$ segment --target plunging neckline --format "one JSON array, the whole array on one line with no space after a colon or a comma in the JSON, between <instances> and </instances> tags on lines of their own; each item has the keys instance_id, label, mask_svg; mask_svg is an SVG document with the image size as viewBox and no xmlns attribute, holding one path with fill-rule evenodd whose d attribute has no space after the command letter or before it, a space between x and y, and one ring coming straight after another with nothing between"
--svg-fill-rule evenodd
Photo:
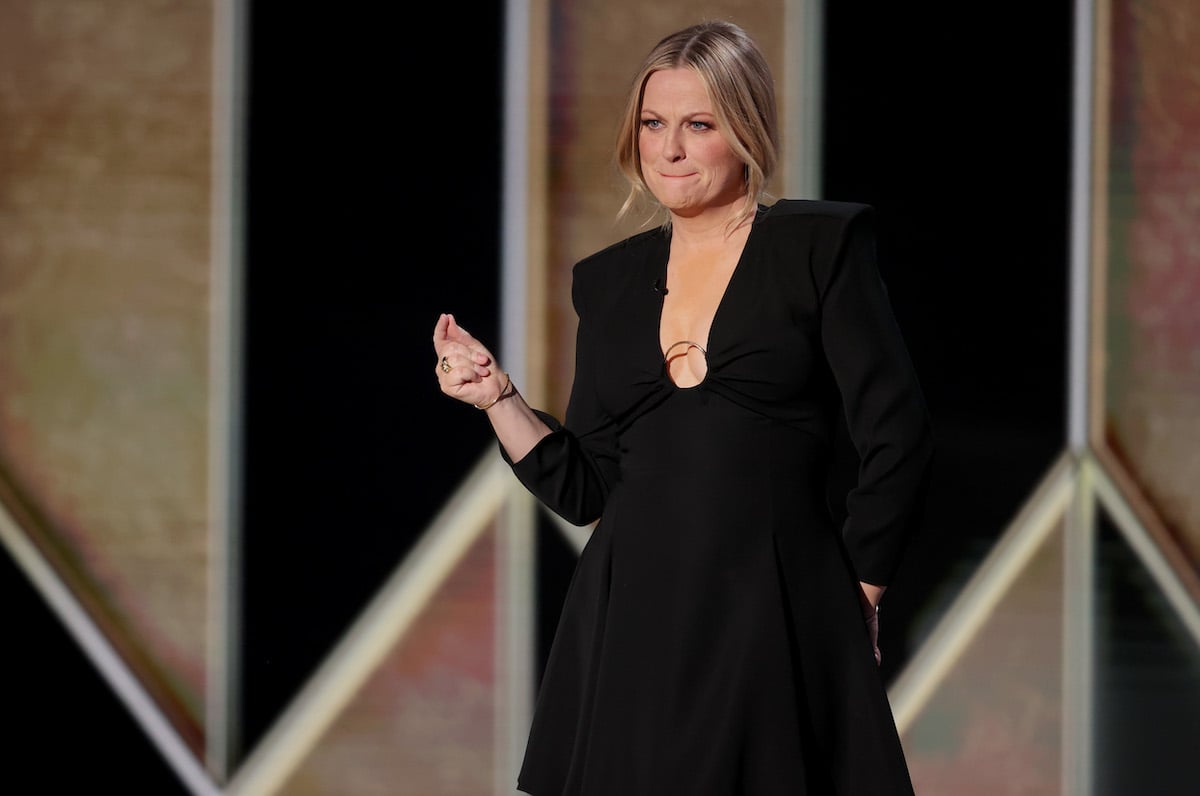
<instances>
[{"instance_id":1,"label":"plunging neckline","mask_svg":"<svg viewBox=\"0 0 1200 796\"><path fill-rule=\"evenodd\" d=\"M707 382L711 371L710 353L715 330L723 308L745 261L746 255L755 236L756 228L764 208L760 205L757 209L741 250L714 310L704 342L702 347L694 343L702 351L705 358L705 372L703 377L694 384L685 386L679 384L671 377L667 355L669 351L687 340L675 341L664 351L662 341L662 325L666 290L658 291L658 309L655 327L655 346L662 364L662 377L677 390L690 390L698 388ZM664 238L666 253L657 268L656 285L667 285L668 269L670 254L670 234Z\"/></svg>"}]
</instances>

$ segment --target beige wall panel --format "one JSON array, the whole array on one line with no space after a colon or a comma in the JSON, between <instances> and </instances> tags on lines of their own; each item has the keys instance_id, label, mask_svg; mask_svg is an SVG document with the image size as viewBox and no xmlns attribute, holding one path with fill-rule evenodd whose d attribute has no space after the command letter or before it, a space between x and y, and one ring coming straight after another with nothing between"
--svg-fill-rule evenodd
<instances>
[{"instance_id":1,"label":"beige wall panel","mask_svg":"<svg viewBox=\"0 0 1200 796\"><path fill-rule=\"evenodd\" d=\"M1061 528L1048 537L1005 594L979 632L902 738L916 792L925 796L1056 796L1060 793L1062 760L1063 538Z\"/></svg>"},{"instance_id":2,"label":"beige wall panel","mask_svg":"<svg viewBox=\"0 0 1200 796\"><path fill-rule=\"evenodd\" d=\"M1121 0L1111 3L1111 41L1105 43L1108 96L1103 96L1106 150L1098 184L1108 189L1101 203L1108 211L1098 222L1106 233L1101 254L1101 290L1106 302L1099 343L1104 353L1102 443L1119 458L1156 516L1150 522L1165 525L1190 559L1193 575L1200 572L1200 424L1200 5L1166 0Z\"/></svg>"},{"instance_id":3,"label":"beige wall panel","mask_svg":"<svg viewBox=\"0 0 1200 796\"><path fill-rule=\"evenodd\" d=\"M0 1L0 389L0 473L5 501L192 742L196 737L204 691L208 512L206 507L210 187L211 1L115 0Z\"/></svg>"},{"instance_id":4,"label":"beige wall panel","mask_svg":"<svg viewBox=\"0 0 1200 796\"><path fill-rule=\"evenodd\" d=\"M398 793L425 796L480 796L494 792L498 688L496 680L495 639L497 633L496 580L496 538L494 527L479 538L454 569L417 621L293 773L280 792L289 796L393 796Z\"/></svg>"},{"instance_id":5,"label":"beige wall panel","mask_svg":"<svg viewBox=\"0 0 1200 796\"><path fill-rule=\"evenodd\" d=\"M571 266L580 258L640 229L638 217L616 224L615 217L627 190L613 159L615 135L628 86L643 57L665 34L706 18L724 18L742 25L760 44L772 65L778 90L782 81L785 3L748 0L729 2L632 2L628 0L550 3L548 150L544 155L549 164L547 299L548 380L547 409L562 417L573 376L575 317L570 301ZM786 97L779 96L781 116L785 113Z\"/></svg>"}]
</instances>

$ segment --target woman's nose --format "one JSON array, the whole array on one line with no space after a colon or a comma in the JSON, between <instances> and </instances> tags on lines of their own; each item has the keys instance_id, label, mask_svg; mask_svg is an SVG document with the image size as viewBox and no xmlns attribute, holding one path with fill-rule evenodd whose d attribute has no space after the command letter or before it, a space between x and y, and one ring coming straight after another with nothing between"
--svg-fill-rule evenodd
<instances>
[{"instance_id":1,"label":"woman's nose","mask_svg":"<svg viewBox=\"0 0 1200 796\"><path fill-rule=\"evenodd\" d=\"M663 153L664 158L672 162L680 161L684 156L684 150L678 132L669 132L664 142Z\"/></svg>"}]
</instances>

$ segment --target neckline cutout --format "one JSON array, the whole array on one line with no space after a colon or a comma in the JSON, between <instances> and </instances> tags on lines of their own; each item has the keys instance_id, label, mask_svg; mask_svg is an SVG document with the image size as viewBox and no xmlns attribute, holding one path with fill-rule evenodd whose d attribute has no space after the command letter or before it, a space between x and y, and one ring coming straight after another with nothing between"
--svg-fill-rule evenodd
<instances>
[{"instance_id":1,"label":"neckline cutout","mask_svg":"<svg viewBox=\"0 0 1200 796\"><path fill-rule=\"evenodd\" d=\"M673 343L664 350L662 346L662 324L666 290L659 294L659 305L655 333L655 347L661 357L663 377L677 389L684 390L699 387L707 381L710 372L708 352L711 348L714 332L731 290L746 258L746 254L754 238L758 220L761 218L763 208L759 206L733 268L717 302L712 317L709 322L708 333L703 345L689 340L681 340ZM680 384L673 379L670 371L671 349L686 343L690 345L685 351L689 353L694 349L699 351L704 361L703 375L693 384ZM670 258L670 237L667 235L665 256L658 269L662 285L667 285L668 269Z\"/></svg>"}]
</instances>

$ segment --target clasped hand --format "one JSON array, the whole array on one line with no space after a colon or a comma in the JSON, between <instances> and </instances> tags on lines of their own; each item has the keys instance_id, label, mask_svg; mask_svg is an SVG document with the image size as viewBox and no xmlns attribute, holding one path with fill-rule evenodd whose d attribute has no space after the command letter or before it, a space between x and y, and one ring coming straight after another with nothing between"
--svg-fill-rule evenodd
<instances>
[{"instance_id":1,"label":"clasped hand","mask_svg":"<svg viewBox=\"0 0 1200 796\"><path fill-rule=\"evenodd\" d=\"M437 359L435 371L441 389L444 394L475 406L488 405L500 395L505 386L505 376L497 366L491 352L457 323L452 315L444 313L439 316L433 335L433 342Z\"/></svg>"}]
</instances>

